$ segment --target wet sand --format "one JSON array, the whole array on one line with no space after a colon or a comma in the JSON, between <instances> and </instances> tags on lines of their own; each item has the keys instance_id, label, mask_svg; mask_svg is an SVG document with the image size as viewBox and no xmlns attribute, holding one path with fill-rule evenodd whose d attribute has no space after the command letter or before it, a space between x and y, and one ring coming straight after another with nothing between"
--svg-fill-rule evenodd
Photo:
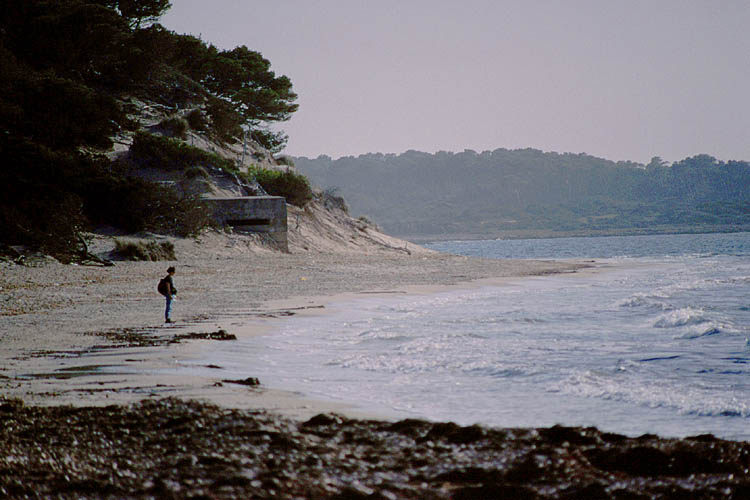
<instances>
[{"instance_id":1,"label":"wet sand","mask_svg":"<svg viewBox=\"0 0 750 500\"><path fill-rule=\"evenodd\" d=\"M586 270L591 262L506 261L475 259L424 252L316 253L282 254L250 248L240 239L213 235L200 242L178 242L178 262L117 263L115 267L62 266L54 263L28 268L1 263L0 296L0 493L7 497L98 498L742 498L750 496L750 445L702 436L678 440L647 436L632 438L580 428L498 429L411 420L393 422L358 414L354 409L264 387L225 380L216 366L216 377L189 377L170 373L170 367L199 354L204 342L232 342L231 337L269 332L272 323L294 314L324 314L331 301L374 293L425 293L455 286L468 287L525 276ZM163 301L155 291L156 283L170 264L177 266L176 325L163 325Z\"/></svg>"},{"instance_id":2,"label":"wet sand","mask_svg":"<svg viewBox=\"0 0 750 500\"><path fill-rule=\"evenodd\" d=\"M179 361L197 356L205 342L226 341L198 337L221 330L237 337L267 331L270 323L291 315L325 313L329 303L375 294L428 293L449 287L475 285L515 277L574 271L589 268L592 263L479 259L435 253L413 246L408 252L376 247L366 252L301 252L286 254L264 250L239 237L212 233L197 240L175 240L177 262L117 262L114 267L65 266L54 262L31 268L0 262L0 389L5 397L15 397L36 405L100 405L137 402L144 398L173 397L195 399L232 408L272 409L297 418L307 418L327 408L325 404L263 387L250 389L221 383L220 367L213 378L171 374ZM164 301L154 287L169 265L177 267L175 282L179 292L174 307L175 325L163 324ZM342 405L328 405L332 410L343 411Z\"/></svg>"}]
</instances>

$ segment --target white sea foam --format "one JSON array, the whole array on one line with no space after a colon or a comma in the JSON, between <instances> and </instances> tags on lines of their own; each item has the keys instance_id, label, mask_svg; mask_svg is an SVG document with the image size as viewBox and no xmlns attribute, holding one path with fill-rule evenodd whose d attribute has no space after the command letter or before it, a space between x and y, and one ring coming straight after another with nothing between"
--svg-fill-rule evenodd
<instances>
[{"instance_id":1,"label":"white sea foam","mask_svg":"<svg viewBox=\"0 0 750 500\"><path fill-rule=\"evenodd\" d=\"M725 416L750 418L750 402L738 398L735 391L695 385L678 385L665 383L661 380L637 381L630 377L615 377L610 374L587 371L573 375L553 386L553 390L569 394L591 398L629 403L648 408L663 408L676 411L683 415L708 416Z\"/></svg>"},{"instance_id":2,"label":"white sea foam","mask_svg":"<svg viewBox=\"0 0 750 500\"><path fill-rule=\"evenodd\" d=\"M644 292L640 292L626 298L618 300L615 306L623 308L629 307L636 308L642 307L657 310L669 310L673 307L669 303L663 300L667 296L659 296Z\"/></svg>"},{"instance_id":3,"label":"white sea foam","mask_svg":"<svg viewBox=\"0 0 750 500\"><path fill-rule=\"evenodd\" d=\"M701 308L686 307L671 311L660 316L654 323L654 327L659 328L669 328L682 327L688 325L699 325L705 323L709 320Z\"/></svg>"},{"instance_id":4,"label":"white sea foam","mask_svg":"<svg viewBox=\"0 0 750 500\"><path fill-rule=\"evenodd\" d=\"M258 376L263 384L275 384L318 397L345 400L368 409L390 409L404 416L496 425L595 425L610 431L637 434L655 432L670 435L709 433L735 439L750 439L750 359L745 339L750 337L750 235L732 237L746 243L747 253L740 257L719 255L697 257L685 254L709 254L688 248L695 240L702 248L721 238L711 236L571 239L566 244L579 244L587 253L611 245L611 255L623 254L622 245L629 245L646 255L648 241L657 241L660 248L671 247L669 256L627 257L622 268L615 265L592 275L558 276L518 280L511 285L418 296L367 297L331 309L336 311L323 316L286 318L278 332L232 344L212 344L211 360L201 360L202 365L217 364L245 376ZM533 256L538 240L513 243L524 250L523 256Z\"/></svg>"}]
</instances>

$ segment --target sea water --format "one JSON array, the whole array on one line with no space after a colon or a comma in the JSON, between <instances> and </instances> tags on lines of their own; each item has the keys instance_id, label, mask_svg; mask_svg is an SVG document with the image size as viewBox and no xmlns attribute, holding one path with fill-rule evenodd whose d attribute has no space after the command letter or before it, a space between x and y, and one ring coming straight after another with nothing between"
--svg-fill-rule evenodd
<instances>
[{"instance_id":1,"label":"sea water","mask_svg":"<svg viewBox=\"0 0 750 500\"><path fill-rule=\"evenodd\" d=\"M215 343L205 353L205 359L190 362L193 371L208 363L222 366L228 376L257 376L266 386L297 391L310 397L348 403L358 409L393 418L415 418L504 427L566 425L595 426L606 431L635 435L650 433L676 437L709 433L729 439L750 441L750 233L442 242L427 245L439 251L495 258L594 259L597 271L510 280L502 285L467 288L426 295L373 295L329 306L327 315L293 317L278 321L272 333L232 343Z\"/></svg>"}]
</instances>

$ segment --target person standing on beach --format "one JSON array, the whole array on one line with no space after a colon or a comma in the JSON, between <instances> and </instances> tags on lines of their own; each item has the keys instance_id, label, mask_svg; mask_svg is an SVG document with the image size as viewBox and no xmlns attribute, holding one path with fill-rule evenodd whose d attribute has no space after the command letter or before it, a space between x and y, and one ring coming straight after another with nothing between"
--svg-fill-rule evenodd
<instances>
[{"instance_id":1,"label":"person standing on beach","mask_svg":"<svg viewBox=\"0 0 750 500\"><path fill-rule=\"evenodd\" d=\"M177 290L174 284L173 277L176 272L175 267L171 266L167 269L167 276L161 281L164 283L163 288L163 293L166 299L165 316L165 323L173 323L171 318L172 304L174 297L177 293Z\"/></svg>"}]
</instances>

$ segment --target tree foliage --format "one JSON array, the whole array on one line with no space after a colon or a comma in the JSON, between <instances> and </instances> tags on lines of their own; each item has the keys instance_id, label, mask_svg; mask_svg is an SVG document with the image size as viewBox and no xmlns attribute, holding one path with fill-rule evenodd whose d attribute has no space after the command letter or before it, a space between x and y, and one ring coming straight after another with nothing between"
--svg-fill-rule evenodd
<instances>
[{"instance_id":1,"label":"tree foliage","mask_svg":"<svg viewBox=\"0 0 750 500\"><path fill-rule=\"evenodd\" d=\"M199 39L189 35L182 35L169 38L168 60L195 81L199 82L214 96L229 104L232 110L242 118L242 122L254 128L261 124L288 120L299 107L294 102L298 96L292 91L292 84L288 77L275 75L271 68L270 62L259 53L243 46L230 50L220 51L211 45L207 45Z\"/></svg>"},{"instance_id":2,"label":"tree foliage","mask_svg":"<svg viewBox=\"0 0 750 500\"><path fill-rule=\"evenodd\" d=\"M242 46L229 51L221 51L212 58L208 66L208 71L202 81L215 95L226 99L234 105L235 109L251 123L260 122L287 121L298 107L293 101L298 97L292 90L291 81L285 76L277 77L270 68L270 62L259 53Z\"/></svg>"},{"instance_id":3,"label":"tree foliage","mask_svg":"<svg viewBox=\"0 0 750 500\"><path fill-rule=\"evenodd\" d=\"M77 234L85 225L81 196L72 189L63 189L59 187L73 181L72 175L79 165L78 158L53 152L46 148L27 141L10 141L5 137L0 143L0 228L5 243L26 244L65 258L71 254L77 243Z\"/></svg>"},{"instance_id":4,"label":"tree foliage","mask_svg":"<svg viewBox=\"0 0 750 500\"><path fill-rule=\"evenodd\" d=\"M268 194L275 196L283 196L290 204L301 207L303 206L313 198L312 190L307 178L291 170L283 171L274 170L259 168L253 168L250 173Z\"/></svg>"},{"instance_id":5,"label":"tree foliage","mask_svg":"<svg viewBox=\"0 0 750 500\"><path fill-rule=\"evenodd\" d=\"M135 43L136 35L129 27L126 20L111 9L93 2L82 0L65 0L55 1L33 0L22 1L12 0L0 13L0 25L3 29L2 36L4 45L17 57L18 61L39 72L53 72L56 76L69 79L89 85L123 88L145 77L151 66L153 57L145 57L144 50Z\"/></svg>"},{"instance_id":6,"label":"tree foliage","mask_svg":"<svg viewBox=\"0 0 750 500\"><path fill-rule=\"evenodd\" d=\"M155 23L171 6L170 0L104 0L102 3L108 7L116 9L123 18L127 19L131 28L138 29L144 24Z\"/></svg>"},{"instance_id":7,"label":"tree foliage","mask_svg":"<svg viewBox=\"0 0 750 500\"><path fill-rule=\"evenodd\" d=\"M223 52L195 37L171 33L156 22L170 6L170 0L12 0L0 3L0 211L0 243L31 245L67 259L74 255L80 230L94 224L111 224L130 231L151 230L189 235L208 222L198 200L193 195L132 177L120 165L95 152L111 148L113 135L136 128L125 112L123 97L133 96L172 107L195 108L188 122L226 142L241 137L243 124L265 131L269 122L286 120L297 109L290 79L274 75L269 62L258 53L243 47ZM195 160L196 165L233 169L221 159L174 142L156 144L154 139L141 134L135 144L142 162L162 160L168 152ZM163 122L178 136L186 121ZM282 147L286 136L279 134L268 139L275 147Z\"/></svg>"},{"instance_id":8,"label":"tree foliage","mask_svg":"<svg viewBox=\"0 0 750 500\"><path fill-rule=\"evenodd\" d=\"M660 230L694 231L704 229L730 230L750 227L750 163L737 161L721 162L708 155L698 155L669 165L657 156L647 165L624 162L617 163L587 155L548 153L532 149L514 150L499 149L494 151L431 154L411 151L398 155L371 154L334 160L328 157L294 159L296 167L323 188L338 186L355 212L368 214L387 230L400 235L455 234L491 237L510 231L576 232L581 233Z\"/></svg>"},{"instance_id":9,"label":"tree foliage","mask_svg":"<svg viewBox=\"0 0 750 500\"><path fill-rule=\"evenodd\" d=\"M4 81L3 92L0 96L0 129L12 134L26 137L54 149L72 149L78 146L90 146L106 148L112 146L111 137L118 130L118 122L126 123L121 110L112 97L102 93L97 93L85 85L47 73L37 74L18 71Z\"/></svg>"}]
</instances>

